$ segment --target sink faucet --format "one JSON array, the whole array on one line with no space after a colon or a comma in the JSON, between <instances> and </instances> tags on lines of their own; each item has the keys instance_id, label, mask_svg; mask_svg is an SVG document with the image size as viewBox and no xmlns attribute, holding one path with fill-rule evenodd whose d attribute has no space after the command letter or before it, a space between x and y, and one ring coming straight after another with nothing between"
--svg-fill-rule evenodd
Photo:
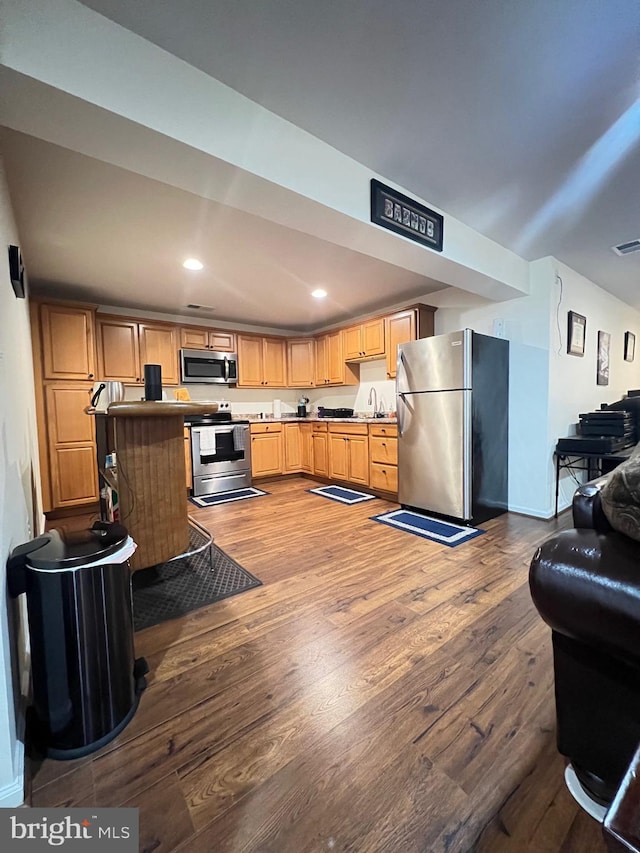
<instances>
[{"instance_id":1,"label":"sink faucet","mask_svg":"<svg viewBox=\"0 0 640 853\"><path fill-rule=\"evenodd\" d=\"M377 394L376 389L372 386L369 393L368 402L369 405L373 405L373 411L374 417L377 412L378 407Z\"/></svg>"}]
</instances>

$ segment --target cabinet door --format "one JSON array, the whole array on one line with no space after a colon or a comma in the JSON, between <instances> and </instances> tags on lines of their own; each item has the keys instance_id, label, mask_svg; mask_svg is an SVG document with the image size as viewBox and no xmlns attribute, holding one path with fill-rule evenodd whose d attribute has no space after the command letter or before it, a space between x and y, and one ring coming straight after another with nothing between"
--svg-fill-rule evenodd
<instances>
[{"instance_id":1,"label":"cabinet door","mask_svg":"<svg viewBox=\"0 0 640 853\"><path fill-rule=\"evenodd\" d=\"M286 343L285 339L264 338L263 345L263 385L271 387L286 387Z\"/></svg>"},{"instance_id":2,"label":"cabinet door","mask_svg":"<svg viewBox=\"0 0 640 853\"><path fill-rule=\"evenodd\" d=\"M79 380L93 379L95 374L95 339L93 310L87 309L43 304L40 308L44 379Z\"/></svg>"},{"instance_id":3,"label":"cabinet door","mask_svg":"<svg viewBox=\"0 0 640 853\"><path fill-rule=\"evenodd\" d=\"M345 378L343 349L342 344L342 331L338 331L327 334L328 363L329 373L328 377L331 384L343 384Z\"/></svg>"},{"instance_id":4,"label":"cabinet door","mask_svg":"<svg viewBox=\"0 0 640 853\"><path fill-rule=\"evenodd\" d=\"M367 486L369 482L369 463L368 440L367 436L362 436L350 435L346 444L348 449L349 465L349 474L348 479L352 482Z\"/></svg>"},{"instance_id":5,"label":"cabinet door","mask_svg":"<svg viewBox=\"0 0 640 853\"><path fill-rule=\"evenodd\" d=\"M370 469L370 486L374 488L393 493L397 493L398 487L397 467L392 465L388 465L380 463L372 463Z\"/></svg>"},{"instance_id":6,"label":"cabinet door","mask_svg":"<svg viewBox=\"0 0 640 853\"><path fill-rule=\"evenodd\" d=\"M237 339L238 347L238 386L253 387L260 387L263 383L263 338L257 337L238 335Z\"/></svg>"},{"instance_id":7,"label":"cabinet door","mask_svg":"<svg viewBox=\"0 0 640 853\"><path fill-rule=\"evenodd\" d=\"M414 310L407 310L390 316L386 318L386 346L387 376L395 379L397 370L396 367L398 345L412 341L416 339L416 315Z\"/></svg>"},{"instance_id":8,"label":"cabinet door","mask_svg":"<svg viewBox=\"0 0 640 853\"><path fill-rule=\"evenodd\" d=\"M208 337L208 348L217 352L235 352L235 334L230 332L219 331L210 331Z\"/></svg>"},{"instance_id":9,"label":"cabinet door","mask_svg":"<svg viewBox=\"0 0 640 853\"><path fill-rule=\"evenodd\" d=\"M98 489L94 417L85 414L84 409L88 404L91 385L76 383L63 385L47 385L45 391L45 399L48 428L51 488L53 509L67 507L97 501L99 496Z\"/></svg>"},{"instance_id":10,"label":"cabinet door","mask_svg":"<svg viewBox=\"0 0 640 853\"><path fill-rule=\"evenodd\" d=\"M303 339L299 340L288 340L287 345L287 378L289 387L300 388L313 387L315 372L315 343L313 339Z\"/></svg>"},{"instance_id":11,"label":"cabinet door","mask_svg":"<svg viewBox=\"0 0 640 853\"><path fill-rule=\"evenodd\" d=\"M328 476L328 455L327 446L328 442L326 433L316 433L312 435L313 463L313 473L322 476Z\"/></svg>"},{"instance_id":12,"label":"cabinet door","mask_svg":"<svg viewBox=\"0 0 640 853\"><path fill-rule=\"evenodd\" d=\"M344 330L343 335L344 356L345 360L361 358L364 354L361 333L361 326L358 325Z\"/></svg>"},{"instance_id":13,"label":"cabinet door","mask_svg":"<svg viewBox=\"0 0 640 853\"><path fill-rule=\"evenodd\" d=\"M159 364L161 368L162 385L177 385L179 381L178 354L177 340L175 327L169 326L140 323L139 330L140 363L143 373L145 364Z\"/></svg>"},{"instance_id":14,"label":"cabinet door","mask_svg":"<svg viewBox=\"0 0 640 853\"><path fill-rule=\"evenodd\" d=\"M333 479L344 480L349 480L348 442L347 437L340 434L329 434L329 477Z\"/></svg>"},{"instance_id":15,"label":"cabinet door","mask_svg":"<svg viewBox=\"0 0 640 853\"><path fill-rule=\"evenodd\" d=\"M318 387L328 384L329 375L328 366L328 357L327 336L322 336L315 339L315 385Z\"/></svg>"},{"instance_id":16,"label":"cabinet door","mask_svg":"<svg viewBox=\"0 0 640 853\"><path fill-rule=\"evenodd\" d=\"M98 317L97 327L98 331L98 380L114 380L132 384L140 383L142 380L140 366L138 340L138 323L123 319Z\"/></svg>"},{"instance_id":17,"label":"cabinet door","mask_svg":"<svg viewBox=\"0 0 640 853\"><path fill-rule=\"evenodd\" d=\"M282 435L279 431L278 433L264 433L251 436L251 465L253 477L260 477L270 475L283 474L282 457Z\"/></svg>"},{"instance_id":18,"label":"cabinet door","mask_svg":"<svg viewBox=\"0 0 640 853\"><path fill-rule=\"evenodd\" d=\"M378 355L383 356L385 353L385 329L384 318L377 318L379 319L369 321L362 324L361 331L362 346L365 356L371 356Z\"/></svg>"},{"instance_id":19,"label":"cabinet door","mask_svg":"<svg viewBox=\"0 0 640 853\"><path fill-rule=\"evenodd\" d=\"M313 469L312 430L312 424L300 423L299 428L301 443L301 471L308 473L312 473Z\"/></svg>"},{"instance_id":20,"label":"cabinet door","mask_svg":"<svg viewBox=\"0 0 640 853\"><path fill-rule=\"evenodd\" d=\"M302 467L302 448L300 428L298 424L284 424L284 473L288 473L299 472Z\"/></svg>"},{"instance_id":21,"label":"cabinet door","mask_svg":"<svg viewBox=\"0 0 640 853\"><path fill-rule=\"evenodd\" d=\"M190 349L204 350L209 348L209 331L203 328L187 327L182 327L180 331L180 340L181 348Z\"/></svg>"}]
</instances>

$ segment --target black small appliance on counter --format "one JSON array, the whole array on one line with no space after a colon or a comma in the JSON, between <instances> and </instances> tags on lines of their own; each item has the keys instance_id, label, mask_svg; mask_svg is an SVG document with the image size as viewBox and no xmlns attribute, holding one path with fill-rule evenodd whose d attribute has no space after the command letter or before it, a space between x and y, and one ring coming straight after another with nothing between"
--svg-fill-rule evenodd
<instances>
[{"instance_id":1,"label":"black small appliance on counter","mask_svg":"<svg viewBox=\"0 0 640 853\"><path fill-rule=\"evenodd\" d=\"M334 409L330 408L318 407L318 417L323 418L354 418L354 410L351 408L336 408Z\"/></svg>"}]
</instances>

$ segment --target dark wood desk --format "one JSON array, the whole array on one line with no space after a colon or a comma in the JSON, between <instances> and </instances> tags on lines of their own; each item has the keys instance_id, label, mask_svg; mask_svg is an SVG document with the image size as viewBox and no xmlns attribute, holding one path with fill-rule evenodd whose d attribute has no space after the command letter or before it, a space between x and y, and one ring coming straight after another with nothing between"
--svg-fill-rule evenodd
<instances>
[{"instance_id":1,"label":"dark wood desk","mask_svg":"<svg viewBox=\"0 0 640 853\"><path fill-rule=\"evenodd\" d=\"M558 517L559 486L560 470L579 471L587 471L587 481L607 473L619 464L627 460L635 448L635 444L631 446L610 454L580 452L554 451L556 467L555 502L555 512L554 517Z\"/></svg>"}]
</instances>

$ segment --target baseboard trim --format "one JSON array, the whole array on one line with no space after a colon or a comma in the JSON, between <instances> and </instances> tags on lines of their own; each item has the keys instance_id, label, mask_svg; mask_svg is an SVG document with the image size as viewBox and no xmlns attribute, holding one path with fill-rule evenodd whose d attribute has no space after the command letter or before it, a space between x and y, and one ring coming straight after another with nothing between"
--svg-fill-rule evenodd
<instances>
[{"instance_id":1,"label":"baseboard trim","mask_svg":"<svg viewBox=\"0 0 640 853\"><path fill-rule=\"evenodd\" d=\"M0 788L0 808L15 808L22 805L24 801L24 792L25 788L24 769L25 765L24 760L24 744L22 740L18 740L15 747L13 766L18 769L18 774L14 781Z\"/></svg>"}]
</instances>

